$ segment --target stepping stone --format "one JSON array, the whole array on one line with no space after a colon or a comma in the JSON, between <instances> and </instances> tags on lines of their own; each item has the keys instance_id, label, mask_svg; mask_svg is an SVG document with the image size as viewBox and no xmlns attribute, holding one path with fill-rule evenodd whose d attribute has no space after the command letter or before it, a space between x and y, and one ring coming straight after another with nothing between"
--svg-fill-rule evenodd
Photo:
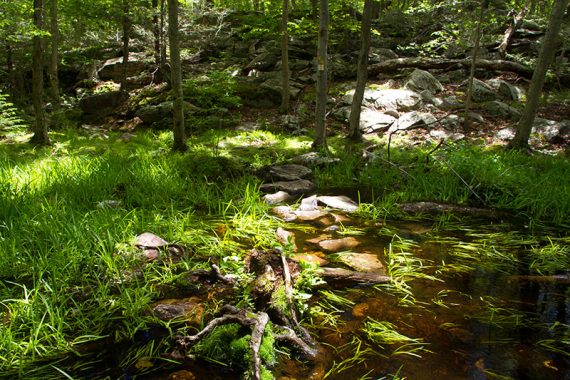
<instances>
[{"instance_id":1,"label":"stepping stone","mask_svg":"<svg viewBox=\"0 0 570 380\"><path fill-rule=\"evenodd\" d=\"M312 240L307 242L315 243L323 250L332 252L336 252L357 247L360 243L356 238L352 237L346 237L339 239L328 239L317 241Z\"/></svg>"},{"instance_id":2,"label":"stepping stone","mask_svg":"<svg viewBox=\"0 0 570 380\"><path fill-rule=\"evenodd\" d=\"M278 192L271 194L267 194L263 196L264 201L268 204L271 205L283 203L287 202L293 199L293 196L286 192L282 191L278 191Z\"/></svg>"},{"instance_id":3,"label":"stepping stone","mask_svg":"<svg viewBox=\"0 0 570 380\"><path fill-rule=\"evenodd\" d=\"M303 179L310 177L312 173L311 169L301 165L295 164L285 164L283 165L275 165L270 167L268 174L271 179L278 181L291 181Z\"/></svg>"},{"instance_id":4,"label":"stepping stone","mask_svg":"<svg viewBox=\"0 0 570 380\"><path fill-rule=\"evenodd\" d=\"M337 209L348 212L353 212L357 211L359 206L353 200L346 196L340 195L342 196L320 196L316 199L320 202L332 208Z\"/></svg>"},{"instance_id":5,"label":"stepping stone","mask_svg":"<svg viewBox=\"0 0 570 380\"><path fill-rule=\"evenodd\" d=\"M376 254L348 252L338 253L338 260L349 267L359 272L374 273L381 274L385 274L385 269L383 265Z\"/></svg>"},{"instance_id":6,"label":"stepping stone","mask_svg":"<svg viewBox=\"0 0 570 380\"><path fill-rule=\"evenodd\" d=\"M318 266L323 266L328 264L328 261L323 257L324 255L323 254L319 252L320 253L299 253L292 256L293 260L298 262L301 261L314 264Z\"/></svg>"},{"instance_id":7,"label":"stepping stone","mask_svg":"<svg viewBox=\"0 0 570 380\"><path fill-rule=\"evenodd\" d=\"M290 194L306 194L314 191L316 187L314 183L308 180L304 179L298 179L300 180L288 181L279 181L277 182L264 184L260 187L262 191L269 192L282 191L286 192Z\"/></svg>"},{"instance_id":8,"label":"stepping stone","mask_svg":"<svg viewBox=\"0 0 570 380\"><path fill-rule=\"evenodd\" d=\"M278 206L276 207L275 207L271 210L273 214L287 222L296 220L297 217L293 211L290 206Z\"/></svg>"},{"instance_id":9,"label":"stepping stone","mask_svg":"<svg viewBox=\"0 0 570 380\"><path fill-rule=\"evenodd\" d=\"M300 205L297 210L300 211L314 211L319 209L318 204L318 199L316 195L307 198L303 198Z\"/></svg>"}]
</instances>

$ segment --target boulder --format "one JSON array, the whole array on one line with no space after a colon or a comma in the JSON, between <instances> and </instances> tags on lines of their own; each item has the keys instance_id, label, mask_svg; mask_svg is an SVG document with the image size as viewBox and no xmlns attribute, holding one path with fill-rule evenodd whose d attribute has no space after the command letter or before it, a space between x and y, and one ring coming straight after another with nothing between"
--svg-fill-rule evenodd
<instances>
[{"instance_id":1,"label":"boulder","mask_svg":"<svg viewBox=\"0 0 570 380\"><path fill-rule=\"evenodd\" d=\"M513 85L503 80L499 79L492 79L488 81L487 80L487 84L500 94L499 95L503 97L507 100L518 101L522 99L525 94L524 89L518 86Z\"/></svg>"},{"instance_id":2,"label":"boulder","mask_svg":"<svg viewBox=\"0 0 570 380\"><path fill-rule=\"evenodd\" d=\"M246 69L251 70L253 69L261 71L267 71L275 67L275 66L280 59L280 56L274 52L270 51L265 51L260 54L253 59L246 67Z\"/></svg>"},{"instance_id":3,"label":"boulder","mask_svg":"<svg viewBox=\"0 0 570 380\"><path fill-rule=\"evenodd\" d=\"M99 69L97 73L100 79L105 81L107 80L111 80L118 83L120 82L123 75L123 57L110 59L104 62L103 66ZM127 70L126 74L128 78L139 74L147 69L147 64L143 61L134 57L129 57L129 61L127 65Z\"/></svg>"},{"instance_id":4,"label":"boulder","mask_svg":"<svg viewBox=\"0 0 570 380\"><path fill-rule=\"evenodd\" d=\"M517 121L521 116L521 112L517 109L505 103L496 100L492 101L488 101L483 103L479 106L490 115L495 117L499 117L506 118L510 120Z\"/></svg>"},{"instance_id":5,"label":"boulder","mask_svg":"<svg viewBox=\"0 0 570 380\"><path fill-rule=\"evenodd\" d=\"M271 205L288 202L289 201L293 198L291 195L283 191L278 191L278 192L271 194L267 194L263 196L264 201L268 204Z\"/></svg>"},{"instance_id":6,"label":"boulder","mask_svg":"<svg viewBox=\"0 0 570 380\"><path fill-rule=\"evenodd\" d=\"M497 100L498 96L489 85L475 78L474 78L473 82L472 95L471 97L472 101L478 103ZM467 80L461 84L466 90L468 85Z\"/></svg>"},{"instance_id":7,"label":"boulder","mask_svg":"<svg viewBox=\"0 0 570 380\"><path fill-rule=\"evenodd\" d=\"M430 73L426 71L418 69L415 69L410 75L406 84L405 83L405 87L413 91L420 92L426 90L433 94L439 93L444 90L442 84Z\"/></svg>"},{"instance_id":8,"label":"boulder","mask_svg":"<svg viewBox=\"0 0 570 380\"><path fill-rule=\"evenodd\" d=\"M260 86L260 88L272 93L272 98L281 98L282 94L282 83L281 79L273 78L275 79L269 79L263 82ZM294 82L290 82L289 90L290 98L292 99L296 99L301 91L300 86Z\"/></svg>"},{"instance_id":9,"label":"boulder","mask_svg":"<svg viewBox=\"0 0 570 380\"><path fill-rule=\"evenodd\" d=\"M414 91L398 89L375 89L369 88L365 90L364 95L363 105L369 107L373 107L378 109L404 111L419 109L423 103L420 95ZM351 90L344 95L342 99L343 103L348 104L352 104L354 94L354 90Z\"/></svg>"},{"instance_id":10,"label":"boulder","mask_svg":"<svg viewBox=\"0 0 570 380\"><path fill-rule=\"evenodd\" d=\"M294 157L291 162L303 165L310 166L323 166L333 164L339 162L341 159L334 157L323 156L316 152L309 152L304 154Z\"/></svg>"},{"instance_id":11,"label":"boulder","mask_svg":"<svg viewBox=\"0 0 570 380\"><path fill-rule=\"evenodd\" d=\"M347 237L339 239L323 239L318 237L314 239L307 240L307 243L315 244L321 249L325 251L337 252L357 247L360 243L356 238L352 237Z\"/></svg>"},{"instance_id":12,"label":"boulder","mask_svg":"<svg viewBox=\"0 0 570 380\"><path fill-rule=\"evenodd\" d=\"M79 103L79 106L85 115L99 118L107 116L113 113L114 111L120 104L128 99L128 93L121 91L110 91L97 94L86 96L81 99Z\"/></svg>"},{"instance_id":13,"label":"boulder","mask_svg":"<svg viewBox=\"0 0 570 380\"><path fill-rule=\"evenodd\" d=\"M405 130L417 127L434 127L437 120L431 113L413 111L405 114L400 117L395 125L390 128L392 130Z\"/></svg>"},{"instance_id":14,"label":"boulder","mask_svg":"<svg viewBox=\"0 0 570 380\"><path fill-rule=\"evenodd\" d=\"M359 126L361 130L365 133L372 133L380 131L386 130L398 120L396 118L385 113L375 110L365 109L361 111Z\"/></svg>"},{"instance_id":15,"label":"boulder","mask_svg":"<svg viewBox=\"0 0 570 380\"><path fill-rule=\"evenodd\" d=\"M537 134L541 136L549 142L559 142L567 140L569 136L570 132L570 121L566 120L560 122L541 118L535 118L533 125L532 132Z\"/></svg>"},{"instance_id":16,"label":"boulder","mask_svg":"<svg viewBox=\"0 0 570 380\"><path fill-rule=\"evenodd\" d=\"M398 55L392 50L387 48L383 48L371 47L369 51L369 64L374 64L383 62L390 59L394 59L398 58Z\"/></svg>"}]
</instances>

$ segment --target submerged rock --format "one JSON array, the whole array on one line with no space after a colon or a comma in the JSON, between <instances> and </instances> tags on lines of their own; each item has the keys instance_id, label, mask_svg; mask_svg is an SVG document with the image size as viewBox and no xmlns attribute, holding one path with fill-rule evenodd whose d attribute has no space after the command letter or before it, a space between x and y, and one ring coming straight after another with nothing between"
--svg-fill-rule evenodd
<instances>
[{"instance_id":1,"label":"submerged rock","mask_svg":"<svg viewBox=\"0 0 570 380\"><path fill-rule=\"evenodd\" d=\"M319 247L324 250L332 252L336 252L357 247L360 243L356 238L352 237L347 237L339 239L329 239L323 240L316 242Z\"/></svg>"},{"instance_id":2,"label":"submerged rock","mask_svg":"<svg viewBox=\"0 0 570 380\"><path fill-rule=\"evenodd\" d=\"M338 260L349 267L355 270L360 272L385 274L385 269L383 265L379 259L377 255L368 253L342 252L338 254Z\"/></svg>"}]
</instances>

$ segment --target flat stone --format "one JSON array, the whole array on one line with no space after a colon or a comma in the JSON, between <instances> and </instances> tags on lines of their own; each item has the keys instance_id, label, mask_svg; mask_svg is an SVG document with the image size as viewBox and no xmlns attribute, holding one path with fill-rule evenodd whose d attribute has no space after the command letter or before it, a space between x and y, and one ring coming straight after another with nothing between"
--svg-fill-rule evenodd
<instances>
[{"instance_id":1,"label":"flat stone","mask_svg":"<svg viewBox=\"0 0 570 380\"><path fill-rule=\"evenodd\" d=\"M282 244L283 246L287 246L291 245L292 247L292 251L295 252L297 251L297 247L295 241L295 234L292 232L279 227L276 231L276 235L278 242Z\"/></svg>"},{"instance_id":2,"label":"flat stone","mask_svg":"<svg viewBox=\"0 0 570 380\"><path fill-rule=\"evenodd\" d=\"M434 127L437 120L431 113L413 111L405 114L401 116L398 120L397 124L391 127L390 130L405 130L418 127Z\"/></svg>"},{"instance_id":3,"label":"flat stone","mask_svg":"<svg viewBox=\"0 0 570 380\"><path fill-rule=\"evenodd\" d=\"M305 198L302 199L297 211L312 211L319 210L317 199L317 195L313 195L313 196Z\"/></svg>"},{"instance_id":4,"label":"flat stone","mask_svg":"<svg viewBox=\"0 0 570 380\"><path fill-rule=\"evenodd\" d=\"M267 194L263 196L264 201L268 204L271 205L288 202L289 201L294 197L289 194L289 193L282 191L278 191L278 192L271 194Z\"/></svg>"},{"instance_id":5,"label":"flat stone","mask_svg":"<svg viewBox=\"0 0 570 380\"><path fill-rule=\"evenodd\" d=\"M314 210L310 211L294 211L294 214L298 220L305 221L315 221L321 218L327 214L324 211L320 210Z\"/></svg>"},{"instance_id":6,"label":"flat stone","mask_svg":"<svg viewBox=\"0 0 570 380\"><path fill-rule=\"evenodd\" d=\"M342 252L338 254L338 260L344 264L355 270L360 272L373 273L378 273L385 274L385 269L383 265L379 259L377 255L368 253Z\"/></svg>"},{"instance_id":7,"label":"flat stone","mask_svg":"<svg viewBox=\"0 0 570 380\"><path fill-rule=\"evenodd\" d=\"M325 204L326 206L348 212L353 212L357 211L359 207L358 204L348 197L343 195L338 196L320 196L317 198L318 202Z\"/></svg>"},{"instance_id":8,"label":"flat stone","mask_svg":"<svg viewBox=\"0 0 570 380\"><path fill-rule=\"evenodd\" d=\"M400 111L407 111L421 108L422 100L420 95L414 91L402 89L377 89L367 88L364 92L363 106L386 110L389 109L394 109ZM342 100L344 104L352 104L354 95L354 90L350 90L343 96Z\"/></svg>"},{"instance_id":9,"label":"flat stone","mask_svg":"<svg viewBox=\"0 0 570 380\"><path fill-rule=\"evenodd\" d=\"M387 129L396 122L396 118L384 112L379 111L371 109L365 109L361 111L359 126L361 130L365 133L372 133Z\"/></svg>"},{"instance_id":10,"label":"flat stone","mask_svg":"<svg viewBox=\"0 0 570 380\"><path fill-rule=\"evenodd\" d=\"M496 132L496 137L501 140L512 140L514 137L516 132L515 128L511 127L507 127L500 130Z\"/></svg>"},{"instance_id":11,"label":"flat stone","mask_svg":"<svg viewBox=\"0 0 570 380\"><path fill-rule=\"evenodd\" d=\"M278 191L282 191L286 192L290 194L305 194L314 191L316 187L314 183L308 180L304 179L298 179L300 180L286 181L279 181L272 183L263 184L260 188L262 191L269 192Z\"/></svg>"},{"instance_id":12,"label":"flat stone","mask_svg":"<svg viewBox=\"0 0 570 380\"><path fill-rule=\"evenodd\" d=\"M325 259L323 254L319 252L320 253L298 253L292 256L293 260L298 262L302 261L314 264L318 266L323 266L328 264L328 260Z\"/></svg>"},{"instance_id":13,"label":"flat stone","mask_svg":"<svg viewBox=\"0 0 570 380\"><path fill-rule=\"evenodd\" d=\"M278 206L271 209L272 213L285 221L294 221L297 217L293 211L290 206Z\"/></svg>"},{"instance_id":14,"label":"flat stone","mask_svg":"<svg viewBox=\"0 0 570 380\"><path fill-rule=\"evenodd\" d=\"M323 240L318 243L318 246L322 249L327 251L336 252L357 247L360 243L356 238L352 237L347 237L339 239L331 239Z\"/></svg>"},{"instance_id":15,"label":"flat stone","mask_svg":"<svg viewBox=\"0 0 570 380\"><path fill-rule=\"evenodd\" d=\"M301 165L295 164L284 164L282 165L275 165L270 167L268 173L270 177L274 180L279 181L290 181L308 178L312 173L311 169Z\"/></svg>"},{"instance_id":16,"label":"flat stone","mask_svg":"<svg viewBox=\"0 0 570 380\"><path fill-rule=\"evenodd\" d=\"M340 161L340 159L335 157L322 156L316 152L310 152L294 157L291 161L294 163L311 166L322 166L336 163Z\"/></svg>"}]
</instances>

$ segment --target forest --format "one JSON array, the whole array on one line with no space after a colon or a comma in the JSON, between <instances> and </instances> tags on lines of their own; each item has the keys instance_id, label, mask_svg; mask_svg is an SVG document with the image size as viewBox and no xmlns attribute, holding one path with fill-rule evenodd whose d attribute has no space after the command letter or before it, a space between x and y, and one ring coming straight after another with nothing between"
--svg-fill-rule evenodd
<instances>
[{"instance_id":1,"label":"forest","mask_svg":"<svg viewBox=\"0 0 570 380\"><path fill-rule=\"evenodd\" d=\"M570 370L570 1L566 0L0 0L0 379L242 379L246 380L569 379Z\"/></svg>"}]
</instances>

